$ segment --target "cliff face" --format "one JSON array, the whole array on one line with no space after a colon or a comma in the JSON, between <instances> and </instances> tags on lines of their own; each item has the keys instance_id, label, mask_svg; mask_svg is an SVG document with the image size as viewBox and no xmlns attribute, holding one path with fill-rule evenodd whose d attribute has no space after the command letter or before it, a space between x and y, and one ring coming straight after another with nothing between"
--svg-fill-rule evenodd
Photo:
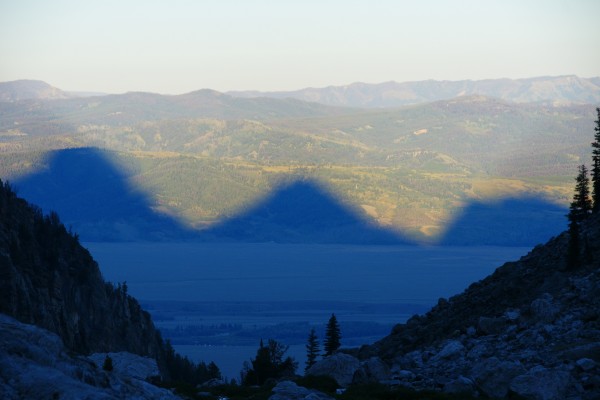
<instances>
[{"instance_id":1,"label":"cliff face","mask_svg":"<svg viewBox=\"0 0 600 400\"><path fill-rule=\"evenodd\" d=\"M147 312L143 311L137 301L127 294L126 285L116 287L103 281L98 266L87 250L79 244L77 236L68 232L55 213L44 217L40 210L17 197L9 186L0 182L0 312L11 316L22 322L39 326L59 335L69 350L84 354L95 352L125 351L158 359L160 363L163 354L162 341Z\"/></svg>"},{"instance_id":2,"label":"cliff face","mask_svg":"<svg viewBox=\"0 0 600 400\"><path fill-rule=\"evenodd\" d=\"M380 357L391 367L394 383L419 389L425 388L485 395L494 398L501 398L515 394L531 399L600 399L600 213L584 223L581 230L580 266L568 269L566 260L569 236L565 233L536 248L518 261L507 263L486 279L473 284L464 292L449 299L442 299L425 315L412 317L406 324L397 325L390 335L371 346L365 346L353 353L361 358Z\"/></svg>"}]
</instances>

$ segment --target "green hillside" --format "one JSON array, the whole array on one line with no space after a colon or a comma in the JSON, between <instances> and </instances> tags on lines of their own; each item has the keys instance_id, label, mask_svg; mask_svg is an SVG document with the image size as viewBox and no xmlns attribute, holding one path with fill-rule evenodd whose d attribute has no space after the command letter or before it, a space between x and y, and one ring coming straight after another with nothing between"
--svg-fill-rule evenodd
<instances>
[{"instance_id":1,"label":"green hillside","mask_svg":"<svg viewBox=\"0 0 600 400\"><path fill-rule=\"evenodd\" d=\"M12 180L46 167L45 152L52 149L91 146L109 150L112 162L122 170L129 184L148 194L155 209L173 216L191 226L202 227L238 213L265 196L282 182L309 178L319 181L349 205L358 207L379 223L420 239L435 240L460 211L461 206L472 201L529 195L566 206L571 196L573 172L577 165L587 160L595 115L592 105L552 106L537 104L518 104L477 96L393 109L371 110L335 108L288 99L238 99L209 90L178 96L164 96L141 93L65 100L0 103L0 177Z\"/></svg>"}]
</instances>

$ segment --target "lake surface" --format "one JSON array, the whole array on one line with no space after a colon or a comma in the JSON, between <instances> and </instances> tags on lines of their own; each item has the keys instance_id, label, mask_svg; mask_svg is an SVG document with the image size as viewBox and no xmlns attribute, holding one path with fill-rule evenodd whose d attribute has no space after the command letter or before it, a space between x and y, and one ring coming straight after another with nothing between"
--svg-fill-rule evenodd
<instances>
[{"instance_id":1,"label":"lake surface","mask_svg":"<svg viewBox=\"0 0 600 400\"><path fill-rule=\"evenodd\" d=\"M230 378L238 378L244 362L254 357L260 340L272 338L290 346L289 352L299 363L298 373L303 372L305 357L304 344L311 328L315 328L322 343L326 323L331 313L335 313L342 328L342 345L352 347L374 342L386 335L394 324L403 322L413 314L424 312L441 298L458 294L472 283L487 276L506 261L515 260L526 254L530 248L514 247L443 247L379 246L252 243L84 243L98 262L105 279L115 283L126 281L131 294L151 313L156 325L173 343L175 350L195 361L215 361L224 375ZM223 324L232 324L231 332L220 329Z\"/></svg>"},{"instance_id":2,"label":"lake surface","mask_svg":"<svg viewBox=\"0 0 600 400\"><path fill-rule=\"evenodd\" d=\"M294 301L311 300L365 302L392 302L433 304L437 299L459 293L474 281L480 280L506 261L517 259L528 252L529 248L513 247L445 247L379 246L248 243L84 243L99 263L104 279L114 282L127 282L131 294L141 300L215 301Z\"/></svg>"}]
</instances>

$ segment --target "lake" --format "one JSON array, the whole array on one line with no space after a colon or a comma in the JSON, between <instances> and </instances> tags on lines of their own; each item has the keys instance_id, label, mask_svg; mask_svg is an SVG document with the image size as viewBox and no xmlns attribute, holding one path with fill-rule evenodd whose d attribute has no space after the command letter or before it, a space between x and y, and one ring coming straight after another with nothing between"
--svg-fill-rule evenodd
<instances>
[{"instance_id":1,"label":"lake","mask_svg":"<svg viewBox=\"0 0 600 400\"><path fill-rule=\"evenodd\" d=\"M105 279L112 282L127 282L129 293L141 301L143 306L150 311L157 326L173 343L176 350L194 360L215 361L228 378L238 378L243 362L254 356L260 339L272 338L290 345L290 352L300 363L299 372L303 370L303 344L312 326L321 334L330 314L335 312L342 327L343 345L354 346L372 342L384 336L395 323L403 322L413 314L424 312L442 297L446 298L461 292L470 284L487 276L506 261L515 260L526 254L530 248L516 247L494 247L382 246L252 243L136 243L84 243L99 264Z\"/></svg>"},{"instance_id":2,"label":"lake","mask_svg":"<svg viewBox=\"0 0 600 400\"><path fill-rule=\"evenodd\" d=\"M448 297L465 289L469 284L486 276L506 261L517 259L528 252L529 248L515 247L443 247L339 245L246 243L84 243L99 263L104 279L114 282L127 282L131 295L143 300L228 301L268 301L325 300L371 302L416 302L431 304L441 297Z\"/></svg>"}]
</instances>

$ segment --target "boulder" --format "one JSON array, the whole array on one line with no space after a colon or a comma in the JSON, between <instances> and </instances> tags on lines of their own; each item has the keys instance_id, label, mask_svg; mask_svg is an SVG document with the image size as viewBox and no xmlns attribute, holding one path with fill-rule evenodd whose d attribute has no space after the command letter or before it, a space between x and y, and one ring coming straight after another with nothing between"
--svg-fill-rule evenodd
<instances>
[{"instance_id":1,"label":"boulder","mask_svg":"<svg viewBox=\"0 0 600 400\"><path fill-rule=\"evenodd\" d=\"M318 391L309 389L302 387L291 381L282 381L275 386L272 390L273 394L268 400L333 400L332 398Z\"/></svg>"},{"instance_id":2,"label":"boulder","mask_svg":"<svg viewBox=\"0 0 600 400\"><path fill-rule=\"evenodd\" d=\"M447 393L462 394L475 395L476 393L475 387L475 383L470 379L460 375L457 379L451 381L444 385L443 391Z\"/></svg>"},{"instance_id":3,"label":"boulder","mask_svg":"<svg viewBox=\"0 0 600 400\"><path fill-rule=\"evenodd\" d=\"M178 398L168 390L159 388L139 378L146 374L137 368L131 369L117 367L108 373L101 368L105 357L101 357L101 363L92 362L89 358L81 356L73 356L67 351L58 335L32 325L23 324L7 316L0 314L0 399L87 399L91 400L125 398L130 399L169 400ZM115 359L129 360L135 364L140 364L139 359L145 358L132 355L124 355ZM142 371L154 371L150 368ZM145 365L146 359L140 362Z\"/></svg>"},{"instance_id":4,"label":"boulder","mask_svg":"<svg viewBox=\"0 0 600 400\"><path fill-rule=\"evenodd\" d=\"M531 315L534 320L543 322L548 323L554 321L559 311L559 307L554 304L552 296L546 293L541 297L532 301L530 308Z\"/></svg>"},{"instance_id":5,"label":"boulder","mask_svg":"<svg viewBox=\"0 0 600 400\"><path fill-rule=\"evenodd\" d=\"M443 348L434 356L433 360L450 359L454 359L458 357L462 353L465 351L465 347L460 341L456 340L452 340L447 342Z\"/></svg>"},{"instance_id":6,"label":"boulder","mask_svg":"<svg viewBox=\"0 0 600 400\"><path fill-rule=\"evenodd\" d=\"M525 374L515 377L510 384L510 390L517 394L526 398L538 400L557 400L564 399L566 391L570 383L570 374L566 371L550 369L540 366L531 369Z\"/></svg>"},{"instance_id":7,"label":"boulder","mask_svg":"<svg viewBox=\"0 0 600 400\"><path fill-rule=\"evenodd\" d=\"M156 360L148 357L144 357L126 352L120 352L116 353L95 353L89 356L89 359L93 361L97 366L102 367L107 356L112 358L113 372L122 376L143 380L147 380L156 377L160 377L160 372Z\"/></svg>"},{"instance_id":8,"label":"boulder","mask_svg":"<svg viewBox=\"0 0 600 400\"><path fill-rule=\"evenodd\" d=\"M414 380L416 377L415 373L409 370L405 370L399 369L397 370L393 370L392 373L392 378L394 378L400 380Z\"/></svg>"},{"instance_id":9,"label":"boulder","mask_svg":"<svg viewBox=\"0 0 600 400\"><path fill-rule=\"evenodd\" d=\"M212 388L217 387L222 385L226 385L227 383L225 380L221 379L214 378L198 385L201 388Z\"/></svg>"},{"instance_id":10,"label":"boulder","mask_svg":"<svg viewBox=\"0 0 600 400\"><path fill-rule=\"evenodd\" d=\"M424 363L423 352L416 350L396 357L393 363L393 369L412 369L419 368L423 367Z\"/></svg>"},{"instance_id":11,"label":"boulder","mask_svg":"<svg viewBox=\"0 0 600 400\"><path fill-rule=\"evenodd\" d=\"M307 371L307 375L326 375L335 379L340 386L346 387L352 383L354 375L360 367L360 363L358 359L350 355L342 353L337 353L317 362Z\"/></svg>"},{"instance_id":12,"label":"boulder","mask_svg":"<svg viewBox=\"0 0 600 400\"><path fill-rule=\"evenodd\" d=\"M494 352L494 349L486 343L477 343L467 352L467 358L473 361L478 361L488 357L492 356Z\"/></svg>"},{"instance_id":13,"label":"boulder","mask_svg":"<svg viewBox=\"0 0 600 400\"><path fill-rule=\"evenodd\" d=\"M507 320L512 321L517 321L520 317L520 310L518 309L508 309L504 314Z\"/></svg>"},{"instance_id":14,"label":"boulder","mask_svg":"<svg viewBox=\"0 0 600 400\"><path fill-rule=\"evenodd\" d=\"M386 381L390 379L390 370L388 366L378 357L373 357L361 363L360 367L355 373L353 377L353 383L364 383Z\"/></svg>"},{"instance_id":15,"label":"boulder","mask_svg":"<svg viewBox=\"0 0 600 400\"><path fill-rule=\"evenodd\" d=\"M508 394L511 381L516 377L526 372L522 365L518 362L502 361L495 357L491 357L474 364L471 372L471 376L480 391L486 395L493 398L503 398Z\"/></svg>"},{"instance_id":16,"label":"boulder","mask_svg":"<svg viewBox=\"0 0 600 400\"><path fill-rule=\"evenodd\" d=\"M505 330L508 324L508 319L505 317L489 317L481 316L478 321L478 329L481 334L486 335L500 334Z\"/></svg>"},{"instance_id":17,"label":"boulder","mask_svg":"<svg viewBox=\"0 0 600 400\"><path fill-rule=\"evenodd\" d=\"M566 349L561 352L561 356L566 359L574 361L584 358L588 358L600 363L600 341L596 341L591 343L578 344L570 347Z\"/></svg>"},{"instance_id":18,"label":"boulder","mask_svg":"<svg viewBox=\"0 0 600 400\"><path fill-rule=\"evenodd\" d=\"M588 358L583 358L576 361L576 365L584 371L589 371L595 368L596 367L596 363L595 361Z\"/></svg>"}]
</instances>

